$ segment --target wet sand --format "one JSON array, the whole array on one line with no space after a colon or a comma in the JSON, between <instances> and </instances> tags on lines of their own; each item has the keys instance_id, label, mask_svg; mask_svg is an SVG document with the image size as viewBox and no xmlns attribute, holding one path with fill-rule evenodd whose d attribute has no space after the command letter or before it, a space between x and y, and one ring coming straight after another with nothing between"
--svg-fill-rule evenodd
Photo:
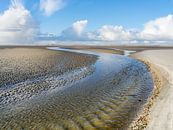
<instances>
[{"instance_id":1,"label":"wet sand","mask_svg":"<svg viewBox=\"0 0 173 130\"><path fill-rule=\"evenodd\" d=\"M144 111L141 112L136 120L132 125L131 127L134 129L138 129L157 130L172 130L173 128L173 105L172 107L173 101L173 91L172 87L173 75L173 66L172 60L173 50L155 50L147 51L148 50L132 55L132 57L134 57L142 61L147 64L153 76L155 87L152 95L148 102L144 108Z\"/></svg>"},{"instance_id":2,"label":"wet sand","mask_svg":"<svg viewBox=\"0 0 173 130\"><path fill-rule=\"evenodd\" d=\"M97 57L93 55L89 55L79 54L67 52L49 50L41 48L7 48L9 49L3 48L5 49L0 49L0 103L0 108L6 104L14 104L22 100L27 99L51 88L59 86L59 87L69 83L74 80L78 80L92 73L93 69L92 64L94 64L97 59ZM71 75L69 75L69 79L64 77L65 74L71 72ZM56 77L59 76L59 78Z\"/></svg>"},{"instance_id":3,"label":"wet sand","mask_svg":"<svg viewBox=\"0 0 173 130\"><path fill-rule=\"evenodd\" d=\"M48 50L41 48L12 48L10 49L0 49L0 80L1 80L0 84L0 88L4 86L20 82L25 80L47 75L59 75L67 71L73 70L82 67L93 64L97 59L96 56L83 55L79 55L74 53L60 52Z\"/></svg>"},{"instance_id":4,"label":"wet sand","mask_svg":"<svg viewBox=\"0 0 173 130\"><path fill-rule=\"evenodd\" d=\"M41 57L50 54L54 56L52 62L45 62L53 57L46 57L45 61L38 65L38 67L46 65L43 63L49 64L53 62L53 65L58 66L62 63L69 65L70 69L65 68L65 70L70 70L60 74L56 73L52 75L51 67L46 69L46 75L40 76L36 77L36 81L32 76L29 80L21 80L20 83L16 81L12 82L13 85L11 87L11 81L5 86L1 87L7 89L1 89L4 94L1 96L0 115L0 127L3 129L26 129L24 128L33 129L70 129L74 130L81 129L91 130L100 129L126 129L133 119L140 108L145 103L149 96L153 86L150 73L144 64L131 58L118 55L97 53L87 54L47 50L42 49L35 52L31 49L22 51L22 56L31 56L37 61L42 58L34 57L38 52L42 54ZM14 99L13 94L17 99L20 94L21 90L26 92L23 96L29 95L29 97L25 97L15 102L8 99ZM10 55L10 60L8 63L17 55ZM76 67L73 72L73 66L71 66L72 62L76 63L74 67ZM36 92L30 89L33 88L40 88ZM31 62L29 58L26 63L26 67ZM40 89L43 93L36 95L35 94L40 92ZM15 54L21 51L17 49ZM98 59L93 55L98 55ZM74 56L74 60L69 60ZM35 96L30 96L33 92ZM23 63L17 63L19 66ZM43 56L42 52L46 52ZM9 64L10 67L14 65ZM29 52L33 52L30 55ZM37 64L33 65L37 67ZM54 69L55 73L57 69ZM41 90L46 87L46 89ZM67 56L67 60L65 60ZM20 90L16 92L16 90Z\"/></svg>"}]
</instances>

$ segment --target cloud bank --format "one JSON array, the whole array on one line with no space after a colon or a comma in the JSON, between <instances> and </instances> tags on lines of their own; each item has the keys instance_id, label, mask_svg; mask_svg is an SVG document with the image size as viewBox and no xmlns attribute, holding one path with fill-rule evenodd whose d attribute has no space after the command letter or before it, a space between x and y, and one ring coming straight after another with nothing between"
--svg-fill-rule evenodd
<instances>
[{"instance_id":1,"label":"cloud bank","mask_svg":"<svg viewBox=\"0 0 173 130\"><path fill-rule=\"evenodd\" d=\"M30 43L35 40L34 39L36 36L38 32L38 28L36 23L32 17L29 11L25 9L21 0L11 0L11 4L9 8L7 10L0 14L0 44L4 44L8 43L15 44L26 43Z\"/></svg>"},{"instance_id":2,"label":"cloud bank","mask_svg":"<svg viewBox=\"0 0 173 130\"><path fill-rule=\"evenodd\" d=\"M65 6L64 0L40 0L40 10L43 11L46 16L50 16L51 15L57 11L61 9Z\"/></svg>"},{"instance_id":3,"label":"cloud bank","mask_svg":"<svg viewBox=\"0 0 173 130\"><path fill-rule=\"evenodd\" d=\"M81 40L88 41L86 40L92 41L90 40L99 41L123 41L132 40L136 38L136 33L138 33L134 30L127 30L122 27L124 26L117 26L109 25L105 25L100 28L99 29L92 32L86 32L85 30L87 26L88 22L87 20L79 20L81 21L77 21L72 24L71 27L68 28L62 31L61 36L60 34L59 39L64 40Z\"/></svg>"},{"instance_id":4,"label":"cloud bank","mask_svg":"<svg viewBox=\"0 0 173 130\"><path fill-rule=\"evenodd\" d=\"M122 26L121 26L105 25L103 26L99 29L94 32L88 34L90 35L88 35L89 37L87 38L95 40L108 41L123 41L135 39L134 38L136 32L131 30L127 30Z\"/></svg>"},{"instance_id":5,"label":"cloud bank","mask_svg":"<svg viewBox=\"0 0 173 130\"><path fill-rule=\"evenodd\" d=\"M141 39L152 40L173 40L173 15L167 15L169 16L159 18L148 22L145 24L144 28L141 32Z\"/></svg>"},{"instance_id":6,"label":"cloud bank","mask_svg":"<svg viewBox=\"0 0 173 130\"><path fill-rule=\"evenodd\" d=\"M162 42L172 41L173 39L173 15L169 15L165 17L161 17L150 21L145 24L144 23L144 28L140 30L138 29L126 29L122 26L105 25L94 31L88 32L87 33L85 29L87 26L88 21L86 20L81 20L76 22L72 24L72 26L62 31L62 33L60 37L58 38L61 40L72 40L81 41L79 40L88 41L109 41L126 42L135 43L140 42L144 43L155 42L164 43Z\"/></svg>"}]
</instances>

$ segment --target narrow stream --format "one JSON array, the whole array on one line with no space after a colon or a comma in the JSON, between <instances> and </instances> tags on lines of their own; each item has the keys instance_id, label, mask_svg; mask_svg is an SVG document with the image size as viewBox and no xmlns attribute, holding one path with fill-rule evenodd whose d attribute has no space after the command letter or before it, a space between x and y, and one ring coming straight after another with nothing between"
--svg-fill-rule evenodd
<instances>
[{"instance_id":1,"label":"narrow stream","mask_svg":"<svg viewBox=\"0 0 173 130\"><path fill-rule=\"evenodd\" d=\"M66 85L60 89L55 87L50 90L46 90L47 92L33 98L21 102L11 108L1 111L0 122L0 128L5 129L36 129L45 130L49 129L66 130L74 130L111 129L126 129L131 122L134 118L137 113L142 107L147 100L153 88L153 83L150 72L148 71L146 66L142 63L134 59L124 56L112 54L100 53L86 51L63 49L53 47L55 48L47 48L60 51L68 51L80 53L84 53L96 55L99 57L93 67L95 68L92 74Z\"/></svg>"}]
</instances>

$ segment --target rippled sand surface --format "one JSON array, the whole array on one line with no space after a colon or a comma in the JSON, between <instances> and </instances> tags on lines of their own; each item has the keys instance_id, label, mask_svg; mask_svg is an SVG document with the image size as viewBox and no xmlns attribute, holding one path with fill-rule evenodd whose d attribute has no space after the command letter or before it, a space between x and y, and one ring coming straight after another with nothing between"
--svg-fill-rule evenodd
<instances>
[{"instance_id":1,"label":"rippled sand surface","mask_svg":"<svg viewBox=\"0 0 173 130\"><path fill-rule=\"evenodd\" d=\"M95 54L99 57L96 62L96 56L92 55L79 54L66 52L50 51L58 55L54 57L57 61L55 65L63 64L71 67L71 62L77 63L75 69L67 71L62 74L55 74L51 75L52 66L47 68L49 73L41 76L29 78L16 83L10 84L6 86L2 86L0 101L0 129L26 129L45 130L49 129L66 130L66 129L73 130L78 130L86 129L84 130L105 129L125 129L134 118L137 112L145 102L150 94L153 85L151 76L144 64L133 59L127 57L109 54ZM9 100L14 98L13 95L18 98L20 91L17 90L25 91L25 93L20 100L14 101ZM35 92L30 88L40 88ZM69 60L65 60L68 55L70 53ZM64 60L58 60L58 59L64 56ZM74 59L70 58L74 54ZM46 57L45 60L51 59ZM56 68L53 72L57 72ZM10 95L9 93L15 93ZM48 63L42 62L46 64Z\"/></svg>"},{"instance_id":2,"label":"rippled sand surface","mask_svg":"<svg viewBox=\"0 0 173 130\"><path fill-rule=\"evenodd\" d=\"M43 49L33 48L15 48L11 49L0 49L0 78L1 82L0 83L0 87L7 85L18 83L24 81L38 77L48 75L55 75L62 74L62 73L73 69L82 67L94 63L96 59L92 56L86 55L78 55L74 53L57 52L57 51Z\"/></svg>"}]
</instances>

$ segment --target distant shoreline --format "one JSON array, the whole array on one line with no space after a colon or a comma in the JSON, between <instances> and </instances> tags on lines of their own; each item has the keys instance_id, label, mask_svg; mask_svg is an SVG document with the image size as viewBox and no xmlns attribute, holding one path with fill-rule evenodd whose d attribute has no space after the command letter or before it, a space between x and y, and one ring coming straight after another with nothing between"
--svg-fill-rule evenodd
<instances>
[{"instance_id":1,"label":"distant shoreline","mask_svg":"<svg viewBox=\"0 0 173 130\"><path fill-rule=\"evenodd\" d=\"M166 46L150 45L152 46L146 45L105 45L107 46L103 45L105 46L101 45L64 45L66 44L60 45L40 45L42 44L38 45L27 44L25 45L0 45L1 50L3 48L16 48L16 47L18 48L23 47L28 48L26 47L32 48L32 47L36 48L36 47L40 48L51 47L59 47L64 48L79 49L107 49L105 50L110 49L116 49L127 50L138 51L151 50L166 49L173 49L173 46Z\"/></svg>"}]
</instances>

